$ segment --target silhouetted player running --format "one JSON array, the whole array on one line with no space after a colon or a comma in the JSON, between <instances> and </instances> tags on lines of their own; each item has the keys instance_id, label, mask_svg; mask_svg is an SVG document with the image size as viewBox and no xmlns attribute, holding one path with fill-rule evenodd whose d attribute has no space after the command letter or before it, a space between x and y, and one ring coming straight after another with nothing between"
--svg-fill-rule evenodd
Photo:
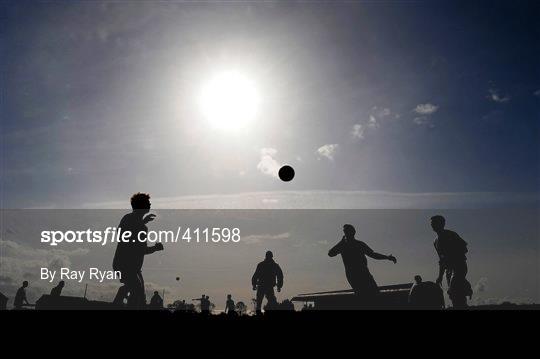
<instances>
[{"instance_id":1,"label":"silhouetted player running","mask_svg":"<svg viewBox=\"0 0 540 359\"><path fill-rule=\"evenodd\" d=\"M441 285L445 272L449 287L448 292L454 308L463 308L467 306L466 296L472 297L472 289L469 282L466 279L467 270L466 254L468 251L466 242L456 233L450 230L445 229L445 217L438 215L431 217L431 226L434 232L438 234L434 242L435 249L439 257L439 272L436 284Z\"/></svg>"},{"instance_id":2,"label":"silhouetted player running","mask_svg":"<svg viewBox=\"0 0 540 359\"><path fill-rule=\"evenodd\" d=\"M266 251L265 260L258 264L252 278L252 282L253 290L257 290L256 297L256 312L261 314L261 308L264 297L266 296L267 300L267 308L274 308L277 306L277 302L273 287L277 285L277 291L280 292L283 285L283 273L280 267L273 259L273 253L270 251Z\"/></svg>"},{"instance_id":3,"label":"silhouetted player running","mask_svg":"<svg viewBox=\"0 0 540 359\"><path fill-rule=\"evenodd\" d=\"M126 241L120 241L117 246L113 261L113 270L122 272L120 281L124 284L119 290L113 302L120 305L129 293L128 302L128 306L142 308L146 303L144 281L141 270L143 265L145 255L153 253L157 251L163 250L163 245L158 243L152 247L148 247L146 240L146 235L148 231L146 224L155 218L154 214L145 215L150 211L151 204L149 195L144 193L136 193L131 198L131 204L133 211L123 217L118 227L121 232L131 231L131 236L126 237Z\"/></svg>"},{"instance_id":4,"label":"silhouetted player running","mask_svg":"<svg viewBox=\"0 0 540 359\"><path fill-rule=\"evenodd\" d=\"M341 241L331 249L328 254L331 257L341 254L345 268L346 276L348 281L358 298L360 304L373 304L379 291L378 286L368 269L366 256L379 260L389 260L395 263L397 262L396 258L391 255L384 255L373 251L368 245L361 241L355 239L356 230L351 224L344 224L343 229L344 235Z\"/></svg>"}]
</instances>

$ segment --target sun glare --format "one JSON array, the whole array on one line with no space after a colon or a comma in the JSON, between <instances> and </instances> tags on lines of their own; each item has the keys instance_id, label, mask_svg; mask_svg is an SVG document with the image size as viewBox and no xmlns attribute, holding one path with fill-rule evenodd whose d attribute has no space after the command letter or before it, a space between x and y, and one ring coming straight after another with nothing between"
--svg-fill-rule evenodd
<instances>
[{"instance_id":1,"label":"sun glare","mask_svg":"<svg viewBox=\"0 0 540 359\"><path fill-rule=\"evenodd\" d=\"M236 130L244 128L252 122L256 116L259 103L259 98L254 83L248 78L240 73L231 71L218 74L209 80L202 89L200 97L200 105L203 115L208 121L212 127L225 130Z\"/></svg>"}]
</instances>

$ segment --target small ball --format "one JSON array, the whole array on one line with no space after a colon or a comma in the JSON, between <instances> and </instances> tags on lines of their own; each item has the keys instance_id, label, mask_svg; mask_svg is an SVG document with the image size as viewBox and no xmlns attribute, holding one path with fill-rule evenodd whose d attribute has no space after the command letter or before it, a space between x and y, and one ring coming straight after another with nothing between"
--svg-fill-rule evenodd
<instances>
[{"instance_id":1,"label":"small ball","mask_svg":"<svg viewBox=\"0 0 540 359\"><path fill-rule=\"evenodd\" d=\"M278 173L279 177L282 181L287 182L291 181L294 177L295 176L295 172L293 168L292 167L288 165L285 165L280 168Z\"/></svg>"}]
</instances>

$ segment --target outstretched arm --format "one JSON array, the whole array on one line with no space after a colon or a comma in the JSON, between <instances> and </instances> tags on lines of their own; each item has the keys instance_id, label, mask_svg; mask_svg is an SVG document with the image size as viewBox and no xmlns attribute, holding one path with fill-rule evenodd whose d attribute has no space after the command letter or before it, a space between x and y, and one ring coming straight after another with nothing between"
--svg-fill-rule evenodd
<instances>
[{"instance_id":1,"label":"outstretched arm","mask_svg":"<svg viewBox=\"0 0 540 359\"><path fill-rule=\"evenodd\" d=\"M365 249L364 247L365 254L371 258L378 260L389 260L395 263L397 262L396 258L392 255L385 255L378 253L374 251L368 246L365 244L364 243Z\"/></svg>"},{"instance_id":2,"label":"outstretched arm","mask_svg":"<svg viewBox=\"0 0 540 359\"><path fill-rule=\"evenodd\" d=\"M389 260L395 263L397 262L396 258L392 255L385 255L375 252L370 252L372 253L367 253L365 254L372 258L378 260Z\"/></svg>"}]
</instances>

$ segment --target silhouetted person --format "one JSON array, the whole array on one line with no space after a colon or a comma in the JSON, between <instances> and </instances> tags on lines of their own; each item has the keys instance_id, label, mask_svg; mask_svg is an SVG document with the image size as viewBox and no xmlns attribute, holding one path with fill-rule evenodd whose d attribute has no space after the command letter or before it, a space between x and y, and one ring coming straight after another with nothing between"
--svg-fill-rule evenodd
<instances>
[{"instance_id":1,"label":"silhouetted person","mask_svg":"<svg viewBox=\"0 0 540 359\"><path fill-rule=\"evenodd\" d=\"M228 294L227 297L225 308L225 313L229 315L229 316L233 316L237 314L236 312L235 303L233 299L231 294Z\"/></svg>"},{"instance_id":2,"label":"silhouetted person","mask_svg":"<svg viewBox=\"0 0 540 359\"><path fill-rule=\"evenodd\" d=\"M257 290L256 297L256 312L261 314L261 308L264 297L266 296L267 300L267 306L269 309L277 307L277 300L274 291L274 287L277 286L277 291L280 292L283 285L283 273L280 267L273 259L273 253L270 251L266 251L265 260L259 263L256 268L255 272L252 277L252 282L253 290Z\"/></svg>"},{"instance_id":3,"label":"silhouetted person","mask_svg":"<svg viewBox=\"0 0 540 359\"><path fill-rule=\"evenodd\" d=\"M59 282L57 286L56 286L51 289L50 296L59 297L61 296L61 293L65 285L65 283L63 280Z\"/></svg>"},{"instance_id":4,"label":"silhouetted person","mask_svg":"<svg viewBox=\"0 0 540 359\"><path fill-rule=\"evenodd\" d=\"M24 281L21 286L17 291L14 300L14 308L17 309L21 309L23 305L29 305L29 303L27 300L26 293L26 289L28 286L28 281Z\"/></svg>"},{"instance_id":5,"label":"silhouetted person","mask_svg":"<svg viewBox=\"0 0 540 359\"><path fill-rule=\"evenodd\" d=\"M201 313L205 315L209 315L210 313L210 304L209 296L203 295L201 298Z\"/></svg>"},{"instance_id":6,"label":"silhouetted person","mask_svg":"<svg viewBox=\"0 0 540 359\"><path fill-rule=\"evenodd\" d=\"M415 283L412 287L409 293L409 303L412 308L417 309L429 309L433 310L444 309L445 304L444 301L444 296L442 288L437 284L431 281L423 282L421 276L417 275L413 278L415 279Z\"/></svg>"},{"instance_id":7,"label":"silhouetted person","mask_svg":"<svg viewBox=\"0 0 540 359\"><path fill-rule=\"evenodd\" d=\"M154 214L145 215L150 211L151 204L149 195L144 193L136 193L131 198L131 204L133 211L123 217L118 227L119 232L130 231L132 236L127 236L125 241L120 240L117 246L113 261L113 270L121 272L121 281L124 285L119 289L113 303L121 304L129 293L128 302L128 306L140 308L146 304L144 285L144 280L141 272L144 260L144 256L158 251L163 250L163 245L158 243L152 247L148 247L146 240L146 235L148 231L146 224L155 218Z\"/></svg>"},{"instance_id":8,"label":"silhouetted person","mask_svg":"<svg viewBox=\"0 0 540 359\"><path fill-rule=\"evenodd\" d=\"M150 301L150 307L154 308L155 309L162 309L163 307L163 300L158 291L154 291L154 293Z\"/></svg>"},{"instance_id":9,"label":"silhouetted person","mask_svg":"<svg viewBox=\"0 0 540 359\"><path fill-rule=\"evenodd\" d=\"M454 308L463 308L467 306L466 296L472 296L472 287L469 291L470 284L466 279L467 269L466 254L468 251L466 242L456 233L450 230L445 229L445 217L438 215L431 217L431 226L434 232L438 234L434 242L434 245L439 258L439 272L436 284L442 285L443 276L446 274L447 281L449 287L448 292Z\"/></svg>"},{"instance_id":10,"label":"silhouetted person","mask_svg":"<svg viewBox=\"0 0 540 359\"><path fill-rule=\"evenodd\" d=\"M7 308L8 297L6 296L2 293L0 293L0 310L6 310Z\"/></svg>"},{"instance_id":11,"label":"silhouetted person","mask_svg":"<svg viewBox=\"0 0 540 359\"><path fill-rule=\"evenodd\" d=\"M358 298L360 304L375 304L376 297L379 293L378 286L368 269L366 256L379 260L389 260L395 263L397 262L396 258L391 255L385 255L375 252L365 243L355 239L356 230L351 224L344 224L343 229L344 235L341 241L332 248L328 254L331 257L341 254L345 268L346 276L348 281Z\"/></svg>"}]
</instances>

